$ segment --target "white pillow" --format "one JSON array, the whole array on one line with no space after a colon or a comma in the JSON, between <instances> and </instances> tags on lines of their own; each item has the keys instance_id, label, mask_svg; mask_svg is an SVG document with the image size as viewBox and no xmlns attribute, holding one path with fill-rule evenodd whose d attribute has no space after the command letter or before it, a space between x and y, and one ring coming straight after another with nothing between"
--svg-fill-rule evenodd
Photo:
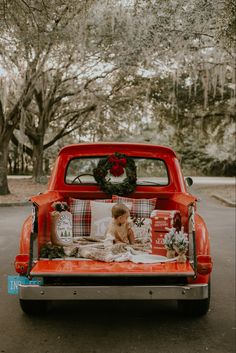
<instances>
[{"instance_id":1,"label":"white pillow","mask_svg":"<svg viewBox=\"0 0 236 353\"><path fill-rule=\"evenodd\" d=\"M94 237L99 236L104 236L107 228L112 219L112 211L111 213L112 207L116 204L114 203L104 203L93 201L90 202L91 208L91 231L90 235ZM133 203L124 203L131 211L132 204Z\"/></svg>"}]
</instances>

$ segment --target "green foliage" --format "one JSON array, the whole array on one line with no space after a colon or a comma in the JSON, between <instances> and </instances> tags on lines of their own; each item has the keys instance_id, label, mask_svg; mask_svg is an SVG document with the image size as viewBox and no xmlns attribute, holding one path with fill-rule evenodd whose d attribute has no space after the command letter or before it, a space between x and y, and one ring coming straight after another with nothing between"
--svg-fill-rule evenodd
<instances>
[{"instance_id":1,"label":"green foliage","mask_svg":"<svg viewBox=\"0 0 236 353\"><path fill-rule=\"evenodd\" d=\"M64 258L66 255L62 246L57 246L50 243L47 244L42 246L40 250L40 257L43 258L49 258L51 261L51 259L60 258Z\"/></svg>"},{"instance_id":2,"label":"green foliage","mask_svg":"<svg viewBox=\"0 0 236 353\"><path fill-rule=\"evenodd\" d=\"M230 159L219 160L217 157L213 157L206 153L203 148L199 148L198 150L194 150L192 146L185 146L184 148L182 147L178 152L181 157L181 163L184 171L189 172L187 173L196 171L197 175L222 176L226 176L231 177L236 175L236 160Z\"/></svg>"},{"instance_id":3,"label":"green foliage","mask_svg":"<svg viewBox=\"0 0 236 353\"><path fill-rule=\"evenodd\" d=\"M62 202L56 201L58 202L54 202L52 205L52 209L53 207L56 211L60 212L69 210L68 209L68 204L66 202Z\"/></svg>"},{"instance_id":4,"label":"green foliage","mask_svg":"<svg viewBox=\"0 0 236 353\"><path fill-rule=\"evenodd\" d=\"M191 158L193 167L199 163L201 172L212 173L219 172L216 166L220 166L220 173L233 174L234 162L230 157L232 148L227 141L228 128L234 123L235 109L228 106L235 96L235 62L234 58L235 24L235 3L230 0L214 0L151 1L137 0L133 1L81 0L43 0L3 0L0 5L0 66L5 69L6 77L0 80L0 133L8 131L10 126L19 129L18 139L34 163L34 172L41 173L43 152L52 145L47 157L53 160L62 144L80 141L125 140L149 141L155 143L170 144L185 154L185 139L191 135L195 145L188 144L189 151L196 151L198 162ZM217 159L206 150L212 143L219 147L227 145L225 155ZM40 162L41 168L37 169L35 165Z\"/></svg>"}]
</instances>

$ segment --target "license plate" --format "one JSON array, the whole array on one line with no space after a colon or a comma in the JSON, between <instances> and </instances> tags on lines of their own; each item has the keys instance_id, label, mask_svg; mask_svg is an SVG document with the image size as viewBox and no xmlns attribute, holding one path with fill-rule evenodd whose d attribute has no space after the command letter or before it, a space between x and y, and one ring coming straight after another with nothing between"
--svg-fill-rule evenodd
<instances>
[{"instance_id":1,"label":"license plate","mask_svg":"<svg viewBox=\"0 0 236 353\"><path fill-rule=\"evenodd\" d=\"M19 294L18 293L18 290L19 284L23 284L25 285L29 284L38 285L42 285L43 283L43 279L40 278L36 279L37 278L30 280L27 277L23 276L8 276L8 294L15 295Z\"/></svg>"}]
</instances>

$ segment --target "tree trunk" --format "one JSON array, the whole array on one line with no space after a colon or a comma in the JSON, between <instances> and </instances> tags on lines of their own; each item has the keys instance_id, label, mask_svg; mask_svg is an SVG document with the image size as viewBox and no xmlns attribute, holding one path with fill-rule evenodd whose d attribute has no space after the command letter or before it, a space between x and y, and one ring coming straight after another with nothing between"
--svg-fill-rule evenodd
<instances>
[{"instance_id":1,"label":"tree trunk","mask_svg":"<svg viewBox=\"0 0 236 353\"><path fill-rule=\"evenodd\" d=\"M43 139L41 138L39 138L38 142L33 144L33 180L38 183L45 183L45 179L43 169Z\"/></svg>"},{"instance_id":2,"label":"tree trunk","mask_svg":"<svg viewBox=\"0 0 236 353\"><path fill-rule=\"evenodd\" d=\"M44 171L45 175L48 175L50 173L49 160L50 159L46 158L44 160Z\"/></svg>"},{"instance_id":3,"label":"tree trunk","mask_svg":"<svg viewBox=\"0 0 236 353\"><path fill-rule=\"evenodd\" d=\"M5 195L10 194L10 191L8 187L7 173L8 169L8 155L9 141L6 141L2 140L0 146L0 195Z\"/></svg>"}]
</instances>

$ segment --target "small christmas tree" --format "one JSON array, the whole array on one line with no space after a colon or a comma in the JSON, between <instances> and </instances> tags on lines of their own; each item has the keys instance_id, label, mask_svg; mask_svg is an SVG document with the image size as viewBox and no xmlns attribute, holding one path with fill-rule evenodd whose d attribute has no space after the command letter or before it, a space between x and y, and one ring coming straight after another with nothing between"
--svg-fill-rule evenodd
<instances>
[{"instance_id":1,"label":"small christmas tree","mask_svg":"<svg viewBox=\"0 0 236 353\"><path fill-rule=\"evenodd\" d=\"M175 233L175 237L174 248L177 253L178 253L178 262L186 262L187 258L186 259L186 254L188 250L189 240L188 242L188 237L187 233L184 233L184 228L182 227L180 231Z\"/></svg>"},{"instance_id":2,"label":"small christmas tree","mask_svg":"<svg viewBox=\"0 0 236 353\"><path fill-rule=\"evenodd\" d=\"M170 258L174 258L175 256L175 251L178 255L178 259L176 260L179 262L186 262L186 253L188 250L188 243L189 245L188 237L187 233L184 233L184 229L183 226L179 232L174 228L169 229L169 232L165 235L164 242L164 247L166 248L167 252L167 257Z\"/></svg>"}]
</instances>

